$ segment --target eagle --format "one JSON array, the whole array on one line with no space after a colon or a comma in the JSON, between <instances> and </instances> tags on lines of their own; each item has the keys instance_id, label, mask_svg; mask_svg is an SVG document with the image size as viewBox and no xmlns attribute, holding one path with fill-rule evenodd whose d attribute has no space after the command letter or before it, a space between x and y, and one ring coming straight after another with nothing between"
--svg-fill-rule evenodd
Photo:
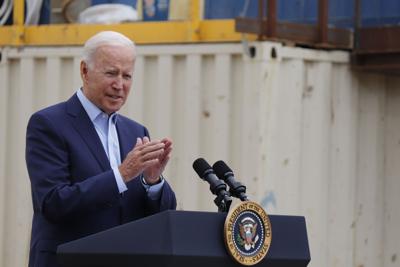
<instances>
[{"instance_id":1,"label":"eagle","mask_svg":"<svg viewBox=\"0 0 400 267\"><path fill-rule=\"evenodd\" d=\"M247 251L254 247L259 238L257 234L257 228L258 224L251 218L249 217L245 217L239 224L239 229L240 235L242 239L244 242L244 247L246 251Z\"/></svg>"}]
</instances>

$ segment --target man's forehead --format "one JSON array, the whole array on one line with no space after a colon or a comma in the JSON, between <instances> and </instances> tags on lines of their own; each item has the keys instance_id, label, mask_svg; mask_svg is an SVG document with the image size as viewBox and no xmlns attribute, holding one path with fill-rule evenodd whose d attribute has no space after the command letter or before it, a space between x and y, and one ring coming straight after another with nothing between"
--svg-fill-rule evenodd
<instances>
[{"instance_id":1,"label":"man's forehead","mask_svg":"<svg viewBox=\"0 0 400 267\"><path fill-rule=\"evenodd\" d=\"M101 49L99 48L96 52L94 56L94 60L96 63L103 64L107 63L114 64L118 63L125 64L129 64L127 63L134 65L135 59L133 52L130 56L128 52L123 52L119 49L111 49L105 48Z\"/></svg>"}]
</instances>

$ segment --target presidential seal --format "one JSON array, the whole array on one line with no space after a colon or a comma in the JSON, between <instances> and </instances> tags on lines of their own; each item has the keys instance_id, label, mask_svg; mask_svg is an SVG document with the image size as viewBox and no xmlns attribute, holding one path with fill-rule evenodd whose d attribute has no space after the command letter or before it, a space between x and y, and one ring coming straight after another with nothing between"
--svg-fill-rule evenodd
<instances>
[{"instance_id":1,"label":"presidential seal","mask_svg":"<svg viewBox=\"0 0 400 267\"><path fill-rule=\"evenodd\" d=\"M242 202L229 212L225 220L224 229L225 245L230 255L238 262L243 265L249 266L254 265L261 261L266 255L270 247L272 235L270 221L268 215L260 205L251 201Z\"/></svg>"}]
</instances>

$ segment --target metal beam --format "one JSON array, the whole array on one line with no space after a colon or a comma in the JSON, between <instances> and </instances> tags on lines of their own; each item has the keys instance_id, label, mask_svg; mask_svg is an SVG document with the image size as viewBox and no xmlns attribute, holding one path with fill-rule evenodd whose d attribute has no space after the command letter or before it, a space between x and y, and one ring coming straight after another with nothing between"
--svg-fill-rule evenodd
<instances>
[{"instance_id":1,"label":"metal beam","mask_svg":"<svg viewBox=\"0 0 400 267\"><path fill-rule=\"evenodd\" d=\"M23 0L14 0L13 3L13 24L17 26L21 26L24 25L24 15L25 1Z\"/></svg>"},{"instance_id":2,"label":"metal beam","mask_svg":"<svg viewBox=\"0 0 400 267\"><path fill-rule=\"evenodd\" d=\"M200 40L200 23L201 19L200 10L200 1L198 0L191 0L190 5L190 11L191 31L191 37L189 37L193 40Z\"/></svg>"},{"instance_id":3,"label":"metal beam","mask_svg":"<svg viewBox=\"0 0 400 267\"><path fill-rule=\"evenodd\" d=\"M87 39L98 31L111 30L121 32L139 44L185 43L208 42L239 42L242 34L235 32L235 24L234 20L200 20L197 28L194 28L192 21L174 21L152 22L139 22L108 25L80 24L62 24L31 26L6 26L0 27L0 46L57 46L82 45ZM249 36L249 40L255 40L257 36ZM196 35L192 32L195 29Z\"/></svg>"},{"instance_id":4,"label":"metal beam","mask_svg":"<svg viewBox=\"0 0 400 267\"><path fill-rule=\"evenodd\" d=\"M332 28L328 28L327 32L326 43L321 44L319 28L314 25L283 22L277 22L276 27L276 31L274 40L290 41L302 45L327 48L346 49L352 49L352 32L346 29ZM235 23L236 31L241 32L257 34L264 33L263 35L266 35L265 30L261 27L259 22L257 19L245 18L235 18Z\"/></svg>"},{"instance_id":5,"label":"metal beam","mask_svg":"<svg viewBox=\"0 0 400 267\"><path fill-rule=\"evenodd\" d=\"M264 17L265 8L264 4L264 0L258 0L258 20L259 26L261 30L257 33L258 35L258 40L263 40L263 35L265 22Z\"/></svg>"},{"instance_id":6,"label":"metal beam","mask_svg":"<svg viewBox=\"0 0 400 267\"><path fill-rule=\"evenodd\" d=\"M359 28L357 30L358 41L357 44L357 48L353 50L352 57L352 62L353 68L361 70L378 71L380 72L400 74L400 26L390 26L386 27L381 27Z\"/></svg>"},{"instance_id":7,"label":"metal beam","mask_svg":"<svg viewBox=\"0 0 400 267\"><path fill-rule=\"evenodd\" d=\"M277 7L276 0L268 0L267 20L267 35L268 37L273 38L276 36L277 18L276 13L277 15Z\"/></svg>"},{"instance_id":8,"label":"metal beam","mask_svg":"<svg viewBox=\"0 0 400 267\"><path fill-rule=\"evenodd\" d=\"M321 44L327 44L328 42L328 0L319 0L318 5L318 11L319 9L318 16L318 26L319 36L319 40Z\"/></svg>"},{"instance_id":9,"label":"metal beam","mask_svg":"<svg viewBox=\"0 0 400 267\"><path fill-rule=\"evenodd\" d=\"M371 53L378 52L382 53L393 52L400 52L400 26L386 26L382 27L378 27L358 28L358 40L359 42L356 53Z\"/></svg>"},{"instance_id":10,"label":"metal beam","mask_svg":"<svg viewBox=\"0 0 400 267\"><path fill-rule=\"evenodd\" d=\"M359 39L358 36L358 32L361 27L361 0L355 0L355 6L354 15L355 13L354 20L354 27L353 25L354 31L354 43L353 48L356 49L358 48Z\"/></svg>"}]
</instances>

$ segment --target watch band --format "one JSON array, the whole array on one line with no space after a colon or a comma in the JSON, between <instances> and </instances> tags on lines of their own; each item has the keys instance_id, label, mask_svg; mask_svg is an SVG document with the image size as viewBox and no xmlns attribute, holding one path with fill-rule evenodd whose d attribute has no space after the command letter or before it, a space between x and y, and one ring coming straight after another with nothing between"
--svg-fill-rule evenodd
<instances>
[{"instance_id":1,"label":"watch band","mask_svg":"<svg viewBox=\"0 0 400 267\"><path fill-rule=\"evenodd\" d=\"M155 183L151 184L147 183L144 178L144 176L142 173L141 178L143 184L148 186L152 186L156 185L160 183L164 180L164 178L162 174L159 176L159 180Z\"/></svg>"}]
</instances>

